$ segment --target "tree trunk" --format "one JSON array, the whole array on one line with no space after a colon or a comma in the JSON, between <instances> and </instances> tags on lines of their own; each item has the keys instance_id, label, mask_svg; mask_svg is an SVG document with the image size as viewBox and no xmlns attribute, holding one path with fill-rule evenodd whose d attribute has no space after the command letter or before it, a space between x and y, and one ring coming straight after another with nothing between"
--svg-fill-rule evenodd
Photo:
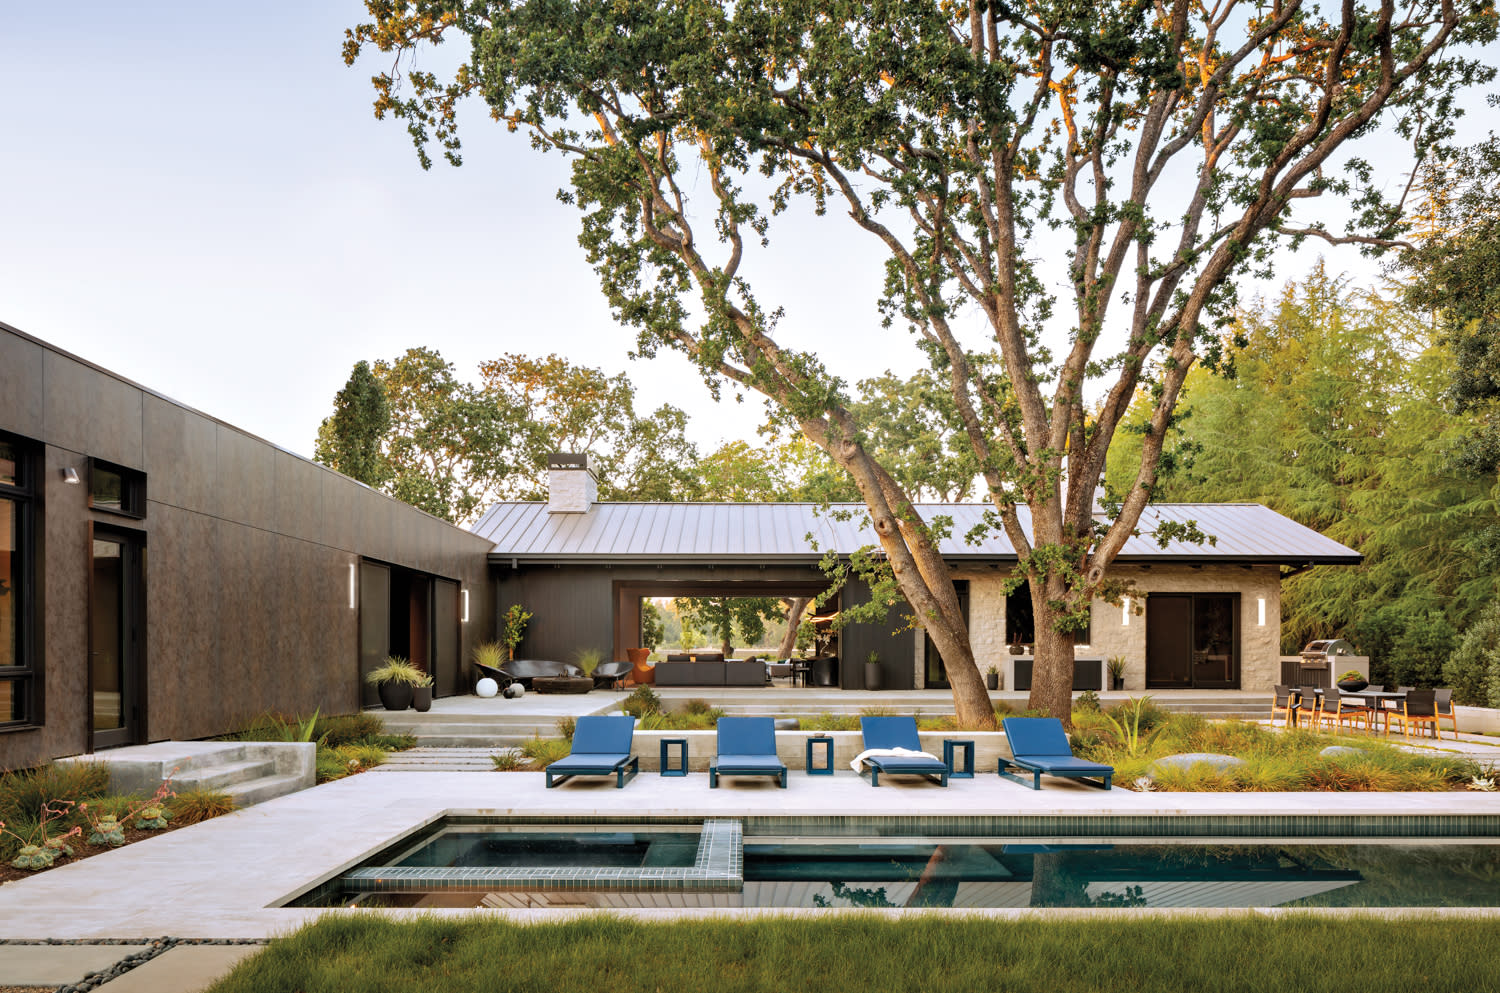
<instances>
[{"instance_id":1,"label":"tree trunk","mask_svg":"<svg viewBox=\"0 0 1500 993\"><path fill-rule=\"evenodd\" d=\"M1035 639L1035 647L1031 689L1028 704L1029 708L1060 719L1065 726L1071 726L1072 688L1074 665L1074 634L1057 631L1056 623L1063 615L1049 605L1048 590L1040 583L1032 583L1032 595ZM1055 580L1060 590L1061 580Z\"/></svg>"},{"instance_id":2,"label":"tree trunk","mask_svg":"<svg viewBox=\"0 0 1500 993\"><path fill-rule=\"evenodd\" d=\"M974 658L966 635L961 637L938 619L929 618L924 625L943 659L954 700L956 722L961 730L994 730L996 726L993 706Z\"/></svg>"},{"instance_id":3,"label":"tree trunk","mask_svg":"<svg viewBox=\"0 0 1500 993\"><path fill-rule=\"evenodd\" d=\"M777 653L778 660L792 657L796 647L797 636L801 618L810 602L810 598L804 597L798 597L791 600L787 609L787 630L780 643Z\"/></svg>"}]
</instances>

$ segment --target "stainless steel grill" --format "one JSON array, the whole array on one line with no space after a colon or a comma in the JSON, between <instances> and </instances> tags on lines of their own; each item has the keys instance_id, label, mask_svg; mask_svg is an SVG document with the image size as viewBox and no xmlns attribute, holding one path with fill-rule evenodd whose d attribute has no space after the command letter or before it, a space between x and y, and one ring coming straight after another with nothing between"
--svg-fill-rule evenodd
<instances>
[{"instance_id":1,"label":"stainless steel grill","mask_svg":"<svg viewBox=\"0 0 1500 993\"><path fill-rule=\"evenodd\" d=\"M1327 687L1332 686L1333 670L1337 657L1354 655L1353 645L1342 639L1319 639L1309 642L1299 654L1300 658L1299 669L1299 684Z\"/></svg>"}]
</instances>

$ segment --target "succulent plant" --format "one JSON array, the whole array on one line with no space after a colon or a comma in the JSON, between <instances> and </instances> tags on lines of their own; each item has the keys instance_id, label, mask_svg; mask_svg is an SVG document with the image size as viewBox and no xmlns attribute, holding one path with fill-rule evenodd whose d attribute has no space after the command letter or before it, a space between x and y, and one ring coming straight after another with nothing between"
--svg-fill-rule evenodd
<instances>
[{"instance_id":1,"label":"succulent plant","mask_svg":"<svg viewBox=\"0 0 1500 993\"><path fill-rule=\"evenodd\" d=\"M13 868L28 870L38 870L51 867L57 856L57 851L44 846L28 844L22 847L14 860L10 863Z\"/></svg>"},{"instance_id":2,"label":"succulent plant","mask_svg":"<svg viewBox=\"0 0 1500 993\"><path fill-rule=\"evenodd\" d=\"M102 817L95 823L93 832L89 836L87 840L89 844L119 847L126 843L124 828L113 815L107 815Z\"/></svg>"},{"instance_id":3,"label":"succulent plant","mask_svg":"<svg viewBox=\"0 0 1500 993\"><path fill-rule=\"evenodd\" d=\"M166 828L168 815L160 805L154 804L140 810L135 826L138 830L161 830Z\"/></svg>"}]
</instances>

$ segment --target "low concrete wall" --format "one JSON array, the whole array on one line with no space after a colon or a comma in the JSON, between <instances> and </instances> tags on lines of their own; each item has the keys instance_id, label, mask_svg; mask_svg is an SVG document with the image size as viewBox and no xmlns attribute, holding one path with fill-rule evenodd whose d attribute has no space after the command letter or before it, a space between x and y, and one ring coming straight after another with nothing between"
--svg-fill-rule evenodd
<instances>
[{"instance_id":1,"label":"low concrete wall","mask_svg":"<svg viewBox=\"0 0 1500 993\"><path fill-rule=\"evenodd\" d=\"M636 730L633 740L633 751L640 759L642 772L658 772L660 768L660 743L662 739L685 739L688 743L688 769L694 772L707 772L716 755L716 731L650 731ZM975 772L994 772L1000 756L1009 758L1011 754L1003 732L919 732L923 750L941 758L943 739L970 740L975 742ZM776 733L778 756L790 772L801 773L806 769L807 738L820 736L816 731L781 731ZM833 766L836 771L847 771L853 758L864 750L861 732L855 731L821 733L833 741ZM815 758L821 763L822 757L820 748ZM675 749L671 761L677 761Z\"/></svg>"},{"instance_id":2,"label":"low concrete wall","mask_svg":"<svg viewBox=\"0 0 1500 993\"><path fill-rule=\"evenodd\" d=\"M1474 732L1495 735L1500 735L1500 710L1467 706L1454 706L1459 732ZM1441 726L1446 730L1450 727L1445 720Z\"/></svg>"}]
</instances>

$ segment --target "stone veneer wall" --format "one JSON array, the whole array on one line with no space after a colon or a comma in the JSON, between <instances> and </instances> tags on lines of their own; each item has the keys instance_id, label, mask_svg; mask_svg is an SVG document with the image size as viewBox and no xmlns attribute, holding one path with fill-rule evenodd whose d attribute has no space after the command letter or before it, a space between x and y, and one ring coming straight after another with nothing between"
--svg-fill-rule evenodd
<instances>
[{"instance_id":1,"label":"stone veneer wall","mask_svg":"<svg viewBox=\"0 0 1500 993\"><path fill-rule=\"evenodd\" d=\"M1122 607L1098 601L1093 604L1089 645L1077 647L1078 654L1105 657L1124 655L1127 660L1125 680L1126 690L1144 690L1146 671L1146 617L1150 593L1238 593L1240 597L1240 689L1268 689L1279 681L1280 637L1280 583L1278 566L1207 565L1200 567L1171 565L1113 567L1110 575L1129 581L1146 597L1132 597L1132 612L1127 624ZM1005 595L1002 589L1008 575L1003 570L955 570L954 579L968 581L970 594L970 635L975 658L982 673L992 664L1004 671L1009 649L1005 639ZM1258 599L1266 599L1266 624L1258 625Z\"/></svg>"}]
</instances>

